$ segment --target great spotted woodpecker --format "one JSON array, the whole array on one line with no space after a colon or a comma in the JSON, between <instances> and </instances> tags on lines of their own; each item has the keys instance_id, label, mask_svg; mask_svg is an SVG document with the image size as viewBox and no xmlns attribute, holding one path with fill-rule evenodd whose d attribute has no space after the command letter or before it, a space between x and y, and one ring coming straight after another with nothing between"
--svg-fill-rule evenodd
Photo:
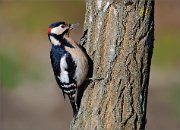
<instances>
[{"instance_id":1,"label":"great spotted woodpecker","mask_svg":"<svg viewBox=\"0 0 180 130\"><path fill-rule=\"evenodd\" d=\"M51 24L48 29L48 36L51 43L51 49L50 54L51 62L55 78L57 83L62 90L65 99L65 94L68 95L73 111L74 116L76 114L78 109L76 103L76 95L78 87L80 87L85 80L88 72L88 60L85 54L82 50L79 44L72 40L69 36L70 31L77 25L75 24L68 24L64 22L56 22L52 24Z\"/></svg>"}]
</instances>

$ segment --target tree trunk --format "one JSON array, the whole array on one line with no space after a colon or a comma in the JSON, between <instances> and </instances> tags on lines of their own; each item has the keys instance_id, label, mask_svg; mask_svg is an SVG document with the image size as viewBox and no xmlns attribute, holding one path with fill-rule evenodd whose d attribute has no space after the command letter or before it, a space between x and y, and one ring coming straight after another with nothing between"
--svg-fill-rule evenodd
<instances>
[{"instance_id":1,"label":"tree trunk","mask_svg":"<svg viewBox=\"0 0 180 130\"><path fill-rule=\"evenodd\" d=\"M146 112L147 98L149 79L150 67L153 47L154 33L154 1L148 0L87 0L86 6L86 12L84 29L86 41L85 46L87 52L93 61L93 78L101 77L103 80L96 80L88 85L87 89L84 92L81 102L80 109L77 116L73 120L71 126L71 130L136 130L145 129L146 119ZM83 40L81 40L82 45Z\"/></svg>"}]
</instances>

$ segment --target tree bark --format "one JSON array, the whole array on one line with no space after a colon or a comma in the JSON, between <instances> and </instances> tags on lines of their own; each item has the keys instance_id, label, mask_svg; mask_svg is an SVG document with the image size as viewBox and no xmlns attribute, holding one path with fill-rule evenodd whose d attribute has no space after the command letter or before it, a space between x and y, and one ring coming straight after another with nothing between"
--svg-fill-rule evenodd
<instances>
[{"instance_id":1,"label":"tree bark","mask_svg":"<svg viewBox=\"0 0 180 130\"><path fill-rule=\"evenodd\" d=\"M85 46L87 52L93 61L93 78L101 77L103 80L96 80L88 85L87 89L84 92L78 114L73 120L71 126L71 130L136 130L145 129L146 119L146 111L148 87L149 81L150 67L153 48L154 34L154 1L150 0L86 0L86 12L84 29L86 41ZM81 44L84 42L82 39Z\"/></svg>"}]
</instances>

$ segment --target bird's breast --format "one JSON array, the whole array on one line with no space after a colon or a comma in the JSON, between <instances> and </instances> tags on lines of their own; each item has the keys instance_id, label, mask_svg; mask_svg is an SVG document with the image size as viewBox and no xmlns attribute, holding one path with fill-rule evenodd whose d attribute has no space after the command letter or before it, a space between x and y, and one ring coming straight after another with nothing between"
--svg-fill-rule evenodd
<instances>
[{"instance_id":1,"label":"bird's breast","mask_svg":"<svg viewBox=\"0 0 180 130\"><path fill-rule=\"evenodd\" d=\"M74 78L76 80L77 84L77 86L80 86L86 78L88 70L88 61L86 56L83 51L82 51L80 47L77 46L73 48L65 47L65 50L71 54L72 58L74 61L76 65L76 68Z\"/></svg>"}]
</instances>

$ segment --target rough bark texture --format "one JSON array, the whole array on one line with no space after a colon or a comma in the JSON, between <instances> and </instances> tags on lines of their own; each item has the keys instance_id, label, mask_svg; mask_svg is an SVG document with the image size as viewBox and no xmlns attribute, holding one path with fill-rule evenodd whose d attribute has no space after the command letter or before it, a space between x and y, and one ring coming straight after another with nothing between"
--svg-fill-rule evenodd
<instances>
[{"instance_id":1,"label":"rough bark texture","mask_svg":"<svg viewBox=\"0 0 180 130\"><path fill-rule=\"evenodd\" d=\"M80 109L77 116L73 120L71 126L71 130L120 130L136 130L145 129L147 96L149 80L150 67L153 47L154 33L154 2L150 0L87 0L84 31L88 33L84 36L88 39L85 44L86 51L93 61L93 78L101 77L105 79L96 81L89 84L82 97Z\"/></svg>"}]
</instances>

